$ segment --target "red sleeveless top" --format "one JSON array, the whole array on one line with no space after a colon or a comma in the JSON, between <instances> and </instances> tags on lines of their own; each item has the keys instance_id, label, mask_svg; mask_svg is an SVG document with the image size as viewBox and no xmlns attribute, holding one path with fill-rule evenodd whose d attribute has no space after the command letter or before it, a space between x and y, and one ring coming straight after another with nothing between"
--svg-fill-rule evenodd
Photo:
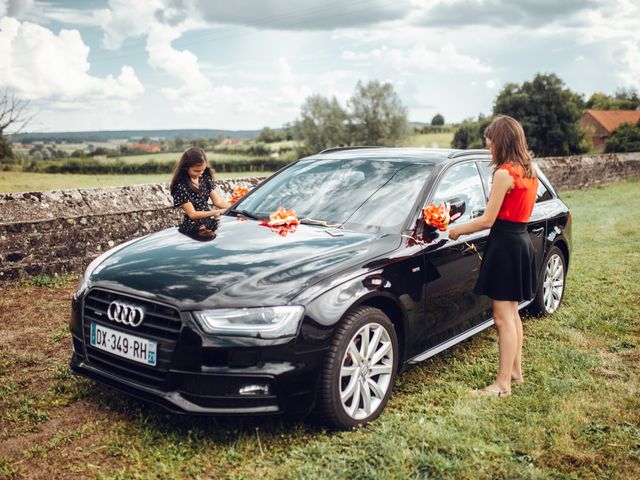
<instances>
[{"instance_id":1,"label":"red sleeveless top","mask_svg":"<svg viewBox=\"0 0 640 480\"><path fill-rule=\"evenodd\" d=\"M538 182L538 178L526 178L524 170L521 165L514 163L505 163L497 170L506 170L513 178L514 182L513 186L506 194L497 216L498 219L514 222L525 223L529 221L537 196Z\"/></svg>"}]
</instances>

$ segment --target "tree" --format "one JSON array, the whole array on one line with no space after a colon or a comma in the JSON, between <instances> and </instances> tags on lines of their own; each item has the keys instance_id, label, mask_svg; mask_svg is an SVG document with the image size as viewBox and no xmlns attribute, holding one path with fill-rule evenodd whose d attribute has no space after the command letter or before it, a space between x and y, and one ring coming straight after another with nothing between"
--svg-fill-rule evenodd
<instances>
[{"instance_id":1,"label":"tree","mask_svg":"<svg viewBox=\"0 0 640 480\"><path fill-rule=\"evenodd\" d=\"M301 150L301 154L309 154L318 152L328 148L348 143L347 131L348 115L335 98L330 100L316 94L307 98L301 108L301 119L296 121L293 128L295 136L304 141L304 146Z\"/></svg>"},{"instance_id":2,"label":"tree","mask_svg":"<svg viewBox=\"0 0 640 480\"><path fill-rule=\"evenodd\" d=\"M440 126L444 125L445 121L444 116L438 113L432 118L431 123L432 126Z\"/></svg>"},{"instance_id":3,"label":"tree","mask_svg":"<svg viewBox=\"0 0 640 480\"><path fill-rule=\"evenodd\" d=\"M11 158L13 154L10 142L8 137L21 133L35 117L35 114L28 114L29 101L20 99L13 93L5 89L0 92L0 163L6 158ZM7 133L8 128L12 130L11 135Z\"/></svg>"},{"instance_id":4,"label":"tree","mask_svg":"<svg viewBox=\"0 0 640 480\"><path fill-rule=\"evenodd\" d=\"M640 152L640 120L634 126L630 123L625 123L618 127L606 141L605 146L605 153L616 152Z\"/></svg>"},{"instance_id":5,"label":"tree","mask_svg":"<svg viewBox=\"0 0 640 480\"><path fill-rule=\"evenodd\" d=\"M493 111L494 115L505 114L513 117L521 123L526 134L529 147L539 156L565 155L586 152L590 147L578 123L583 113L584 103L581 96L564 87L563 81L554 74L537 74L532 81L523 82L522 86L514 83L507 84L496 98Z\"/></svg>"},{"instance_id":6,"label":"tree","mask_svg":"<svg viewBox=\"0 0 640 480\"><path fill-rule=\"evenodd\" d=\"M640 97L637 90L634 88L618 88L612 97L601 92L595 92L589 99L586 104L586 108L598 110L634 110L640 108Z\"/></svg>"},{"instance_id":7,"label":"tree","mask_svg":"<svg viewBox=\"0 0 640 480\"><path fill-rule=\"evenodd\" d=\"M456 131L451 144L453 148L463 149L478 148L484 148L484 131L493 119L480 114L477 120L470 119L463 121Z\"/></svg>"},{"instance_id":8,"label":"tree","mask_svg":"<svg viewBox=\"0 0 640 480\"><path fill-rule=\"evenodd\" d=\"M348 103L351 108L351 130L354 143L368 145L394 145L408 134L407 110L390 83L384 83L374 80L364 84L359 81L354 94Z\"/></svg>"},{"instance_id":9,"label":"tree","mask_svg":"<svg viewBox=\"0 0 640 480\"><path fill-rule=\"evenodd\" d=\"M264 127L261 131L256 138L257 143L258 142L271 143L280 141L284 140L285 136L284 132L282 132L272 129L269 127Z\"/></svg>"}]
</instances>

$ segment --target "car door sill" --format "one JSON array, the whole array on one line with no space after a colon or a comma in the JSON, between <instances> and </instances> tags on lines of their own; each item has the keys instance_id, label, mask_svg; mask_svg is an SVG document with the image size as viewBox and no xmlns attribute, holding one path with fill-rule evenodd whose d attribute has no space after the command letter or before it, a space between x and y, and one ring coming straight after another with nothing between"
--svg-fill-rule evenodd
<instances>
[{"instance_id":1,"label":"car door sill","mask_svg":"<svg viewBox=\"0 0 640 480\"><path fill-rule=\"evenodd\" d=\"M407 365L413 365L421 362L459 343L489 327L494 324L493 318L488 320L432 348L431 348L407 361ZM518 306L519 311L530 304L532 300L521 302Z\"/></svg>"}]
</instances>

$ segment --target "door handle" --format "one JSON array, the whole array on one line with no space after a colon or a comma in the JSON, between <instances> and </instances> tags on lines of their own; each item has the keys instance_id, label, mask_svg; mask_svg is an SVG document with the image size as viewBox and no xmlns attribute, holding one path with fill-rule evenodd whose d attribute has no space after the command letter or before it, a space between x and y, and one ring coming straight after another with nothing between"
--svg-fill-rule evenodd
<instances>
[{"instance_id":1,"label":"door handle","mask_svg":"<svg viewBox=\"0 0 640 480\"><path fill-rule=\"evenodd\" d=\"M539 236L544 232L544 227L537 227L531 230L532 235Z\"/></svg>"}]
</instances>

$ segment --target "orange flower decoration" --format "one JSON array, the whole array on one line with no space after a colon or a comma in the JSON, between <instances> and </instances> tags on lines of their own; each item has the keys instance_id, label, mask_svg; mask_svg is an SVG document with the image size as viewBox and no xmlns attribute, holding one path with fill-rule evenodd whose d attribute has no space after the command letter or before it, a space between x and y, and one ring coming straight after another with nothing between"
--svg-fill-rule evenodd
<instances>
[{"instance_id":1,"label":"orange flower decoration","mask_svg":"<svg viewBox=\"0 0 640 480\"><path fill-rule=\"evenodd\" d=\"M239 199L243 197L248 193L248 189L244 187L238 187L234 188L232 193L232 197L228 203L232 204L236 203Z\"/></svg>"},{"instance_id":2,"label":"orange flower decoration","mask_svg":"<svg viewBox=\"0 0 640 480\"><path fill-rule=\"evenodd\" d=\"M449 203L442 202L439 207L432 203L423 209L423 219L428 225L436 228L441 231L446 231L451 220L449 213L450 209Z\"/></svg>"},{"instance_id":3,"label":"orange flower decoration","mask_svg":"<svg viewBox=\"0 0 640 480\"><path fill-rule=\"evenodd\" d=\"M274 232L284 237L290 233L294 233L300 223L296 215L294 210L288 210L281 207L277 211L270 213L268 222L264 221L260 222L260 225L267 226Z\"/></svg>"}]
</instances>

